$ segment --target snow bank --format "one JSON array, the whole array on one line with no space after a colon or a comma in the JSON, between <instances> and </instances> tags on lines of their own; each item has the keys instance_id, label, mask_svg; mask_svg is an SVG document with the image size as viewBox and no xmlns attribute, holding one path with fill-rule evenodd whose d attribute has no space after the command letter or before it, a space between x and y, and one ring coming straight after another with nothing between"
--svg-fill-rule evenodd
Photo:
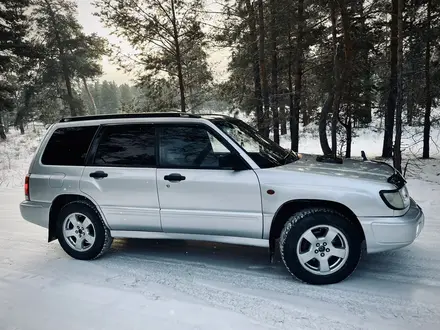
<instances>
[{"instance_id":1,"label":"snow bank","mask_svg":"<svg viewBox=\"0 0 440 330\"><path fill-rule=\"evenodd\" d=\"M28 170L30 162L45 132L44 126L40 124L29 124L25 134L21 135L19 131L12 128L7 136L7 141L0 141L0 187L21 187L24 182L24 178Z\"/></svg>"}]
</instances>

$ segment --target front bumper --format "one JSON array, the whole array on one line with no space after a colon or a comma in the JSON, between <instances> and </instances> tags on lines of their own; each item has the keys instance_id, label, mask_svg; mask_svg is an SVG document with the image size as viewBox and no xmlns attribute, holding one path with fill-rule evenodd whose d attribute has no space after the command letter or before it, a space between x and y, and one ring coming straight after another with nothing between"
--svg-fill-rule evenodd
<instances>
[{"instance_id":1,"label":"front bumper","mask_svg":"<svg viewBox=\"0 0 440 330\"><path fill-rule=\"evenodd\" d=\"M402 248L414 242L421 232L424 226L424 215L422 210L412 198L409 210L405 215L398 217L377 217L373 218L369 217L363 217L359 219L363 228L366 240L367 253L374 253Z\"/></svg>"},{"instance_id":2,"label":"front bumper","mask_svg":"<svg viewBox=\"0 0 440 330\"><path fill-rule=\"evenodd\" d=\"M45 228L48 228L49 224L49 216L50 208L51 204L49 203L29 201L23 201L20 205L20 209L21 215L25 220Z\"/></svg>"}]
</instances>

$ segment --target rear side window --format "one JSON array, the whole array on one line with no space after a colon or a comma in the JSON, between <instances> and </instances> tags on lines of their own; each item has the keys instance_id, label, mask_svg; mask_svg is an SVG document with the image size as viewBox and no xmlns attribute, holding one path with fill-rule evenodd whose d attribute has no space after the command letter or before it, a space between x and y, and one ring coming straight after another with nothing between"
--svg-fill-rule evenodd
<instances>
[{"instance_id":1,"label":"rear side window","mask_svg":"<svg viewBox=\"0 0 440 330\"><path fill-rule=\"evenodd\" d=\"M44 165L75 166L84 166L88 150L98 126L86 126L84 127L74 127L60 128L54 131L46 147L41 160Z\"/></svg>"},{"instance_id":2,"label":"rear side window","mask_svg":"<svg viewBox=\"0 0 440 330\"><path fill-rule=\"evenodd\" d=\"M156 140L155 135L155 128L151 125L138 124L134 125L123 125L107 126L104 130L97 149L94 160L94 165L99 166L132 167L153 167L156 165L155 144Z\"/></svg>"}]
</instances>

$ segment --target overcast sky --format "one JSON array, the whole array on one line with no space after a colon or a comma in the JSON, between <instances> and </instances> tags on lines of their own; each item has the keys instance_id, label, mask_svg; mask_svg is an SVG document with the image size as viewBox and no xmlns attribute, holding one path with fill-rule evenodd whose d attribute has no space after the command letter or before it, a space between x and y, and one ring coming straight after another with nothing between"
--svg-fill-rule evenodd
<instances>
[{"instance_id":1,"label":"overcast sky","mask_svg":"<svg viewBox=\"0 0 440 330\"><path fill-rule=\"evenodd\" d=\"M92 14L98 10L92 5L92 0L76 0L78 7L78 19L84 28L84 32L88 34L92 33L96 33L100 36L107 38L111 44L119 44L122 48L124 52L130 53L132 49L128 43L123 40L117 38L116 36L110 35L111 31L102 25L98 17L97 17ZM114 81L118 84L126 83L130 83L130 76L121 70L117 70L117 66L111 63L109 59L105 57L102 63L104 74L100 79L104 79ZM221 51L217 50L210 54L210 63L215 73L216 78L220 79L225 77L228 51Z\"/></svg>"}]
</instances>

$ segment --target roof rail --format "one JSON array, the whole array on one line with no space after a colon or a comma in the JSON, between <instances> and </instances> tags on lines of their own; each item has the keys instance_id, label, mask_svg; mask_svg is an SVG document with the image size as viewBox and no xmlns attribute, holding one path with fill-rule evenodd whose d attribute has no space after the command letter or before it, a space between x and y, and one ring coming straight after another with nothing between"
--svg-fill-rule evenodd
<instances>
[{"instance_id":1,"label":"roof rail","mask_svg":"<svg viewBox=\"0 0 440 330\"><path fill-rule=\"evenodd\" d=\"M118 114L114 114L92 115L72 117L67 117L63 118L59 121L60 123L65 122L87 121L92 120L115 119L138 118L165 118L167 117L174 118L178 117L183 118L201 118L201 116L187 113L179 112L150 112L146 113L140 113Z\"/></svg>"}]
</instances>

